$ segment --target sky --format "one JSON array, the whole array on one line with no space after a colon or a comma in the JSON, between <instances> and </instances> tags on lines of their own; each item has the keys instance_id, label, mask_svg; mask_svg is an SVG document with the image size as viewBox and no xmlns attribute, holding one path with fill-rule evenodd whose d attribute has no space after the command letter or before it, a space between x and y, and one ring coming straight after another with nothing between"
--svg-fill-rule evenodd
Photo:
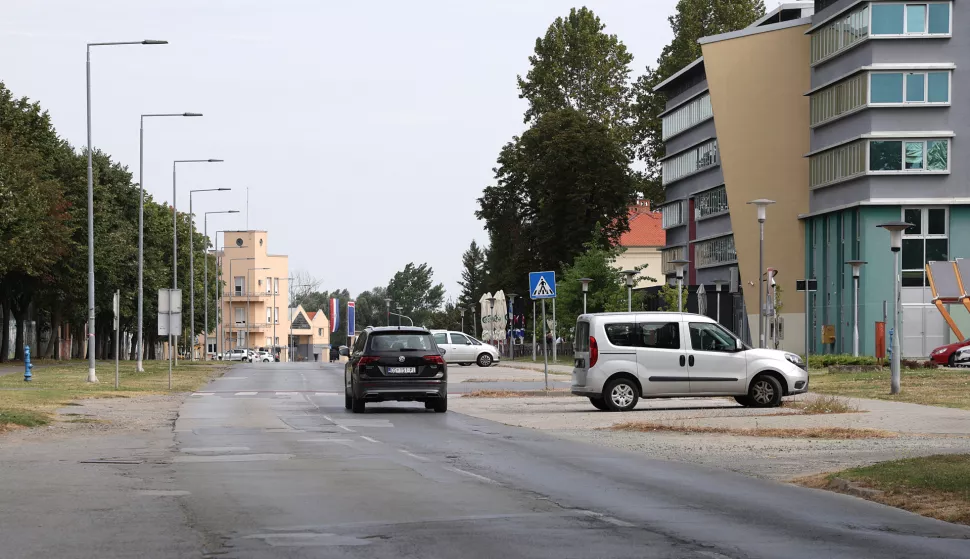
<instances>
[{"instance_id":1,"label":"sky","mask_svg":"<svg viewBox=\"0 0 970 559\"><path fill-rule=\"evenodd\" d=\"M0 23L0 80L18 96L27 96L48 110L60 135L76 146L86 145L84 46L89 42L168 40L169 45L96 47L92 49L93 143L139 176L139 114L200 111L202 118L146 118L144 184L156 201L172 201L172 162L177 159L225 159L224 163L178 165L177 206L187 212L189 190L225 187L232 191L194 193L192 207L197 217L208 211L240 210L238 215L209 215L208 230L266 229L270 253L289 255L290 271L304 270L321 280L321 289L348 288L352 294L384 284L409 262L427 262L452 298L460 292L461 255L473 239L487 245L487 235L474 215L483 188L492 184L494 163L501 147L522 130L526 101L518 99L516 76L528 72L528 56L554 19L583 4L565 0L384 0L335 2L323 0L34 0L6 3ZM633 78L654 62L671 35L667 20L677 0L590 0L585 2L634 54Z\"/></svg>"}]
</instances>

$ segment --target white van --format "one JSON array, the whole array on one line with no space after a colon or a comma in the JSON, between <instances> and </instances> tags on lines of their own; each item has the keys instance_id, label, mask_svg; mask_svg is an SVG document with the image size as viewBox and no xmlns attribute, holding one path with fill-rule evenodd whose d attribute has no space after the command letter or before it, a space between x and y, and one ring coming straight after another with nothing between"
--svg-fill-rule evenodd
<instances>
[{"instance_id":1,"label":"white van","mask_svg":"<svg viewBox=\"0 0 970 559\"><path fill-rule=\"evenodd\" d=\"M635 407L639 398L717 396L733 396L742 406L771 407L780 405L782 396L807 392L809 381L806 366L798 355L785 351L751 348L714 320L706 316L686 313L643 312L639 313L609 313L581 315L577 321L575 340L575 366L572 376L571 393L588 397L595 408L602 410L627 411Z\"/></svg>"}]
</instances>

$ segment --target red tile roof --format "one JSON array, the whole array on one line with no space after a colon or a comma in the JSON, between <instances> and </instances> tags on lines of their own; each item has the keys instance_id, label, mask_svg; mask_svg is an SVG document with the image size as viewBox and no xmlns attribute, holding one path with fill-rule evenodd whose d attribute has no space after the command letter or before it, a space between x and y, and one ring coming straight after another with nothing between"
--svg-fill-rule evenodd
<instances>
[{"instance_id":1,"label":"red tile roof","mask_svg":"<svg viewBox=\"0 0 970 559\"><path fill-rule=\"evenodd\" d=\"M662 215L660 211L651 211L649 201L644 200L631 207L629 220L630 230L620 236L619 245L623 247L663 247L666 243L666 236L662 224Z\"/></svg>"},{"instance_id":2,"label":"red tile roof","mask_svg":"<svg viewBox=\"0 0 970 559\"><path fill-rule=\"evenodd\" d=\"M308 312L307 315L310 320L313 320L315 316L317 313L317 311L312 311L314 312Z\"/></svg>"}]
</instances>

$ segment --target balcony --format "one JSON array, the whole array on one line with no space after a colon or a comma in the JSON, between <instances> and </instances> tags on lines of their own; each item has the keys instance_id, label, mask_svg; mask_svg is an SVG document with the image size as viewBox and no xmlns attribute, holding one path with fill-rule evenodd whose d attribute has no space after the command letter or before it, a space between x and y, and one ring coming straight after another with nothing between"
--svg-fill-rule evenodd
<instances>
[{"instance_id":1,"label":"balcony","mask_svg":"<svg viewBox=\"0 0 970 559\"><path fill-rule=\"evenodd\" d=\"M268 293L263 291L250 292L246 292L231 290L223 292L223 298L228 300L230 297L234 300L246 301L272 299L274 295L272 292ZM284 296L277 292L275 297L279 298Z\"/></svg>"},{"instance_id":2,"label":"balcony","mask_svg":"<svg viewBox=\"0 0 970 559\"><path fill-rule=\"evenodd\" d=\"M278 332L287 325L280 323L254 322L248 324L244 322L233 322L230 327L235 331L241 330L244 331L248 330L251 331L259 331L272 330L275 325ZM226 328L228 329L230 326L227 322Z\"/></svg>"}]
</instances>

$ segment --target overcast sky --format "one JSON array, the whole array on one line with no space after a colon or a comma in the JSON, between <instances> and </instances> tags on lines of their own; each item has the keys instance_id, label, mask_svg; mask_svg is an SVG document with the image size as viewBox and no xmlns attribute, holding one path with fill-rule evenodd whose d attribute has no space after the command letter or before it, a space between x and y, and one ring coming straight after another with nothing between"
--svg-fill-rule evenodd
<instances>
[{"instance_id":1,"label":"overcast sky","mask_svg":"<svg viewBox=\"0 0 970 559\"><path fill-rule=\"evenodd\" d=\"M194 111L206 114L203 118L148 119L146 126L145 187L158 201L172 201L171 166L174 159L222 158L226 163L179 165L178 206L187 211L189 189L231 186L232 192L195 194L194 213L238 208L239 216L209 216L209 230L246 228L246 188L249 192L248 228L268 230L270 252L290 255L290 270L306 270L323 280L324 289L347 288L354 293L383 284L408 262L428 262L450 295L457 295L461 253L472 239L488 242L481 223L473 215L483 188L492 182L492 168L501 146L521 130L525 103L517 97L516 74L526 74L534 43L554 19L583 4L568 0L416 0L412 1L234 0L28 0L5 2L0 23L0 79L15 93L38 101L48 110L59 133L76 146L85 145L85 42L165 39L169 46L97 47L92 51L93 143L138 176L138 120L141 113ZM667 20L677 0L591 0L586 3L633 53L635 74L654 62L671 35Z\"/></svg>"}]
</instances>

